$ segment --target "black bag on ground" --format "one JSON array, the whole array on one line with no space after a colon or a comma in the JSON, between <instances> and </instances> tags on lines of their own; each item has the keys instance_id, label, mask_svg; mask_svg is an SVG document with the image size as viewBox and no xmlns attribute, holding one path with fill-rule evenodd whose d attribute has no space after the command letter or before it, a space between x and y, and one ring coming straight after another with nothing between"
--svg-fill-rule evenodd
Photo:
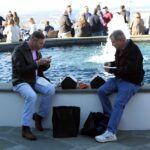
<instances>
[{"instance_id":1,"label":"black bag on ground","mask_svg":"<svg viewBox=\"0 0 150 150\"><path fill-rule=\"evenodd\" d=\"M66 137L75 137L77 136L79 131L80 117L80 109L79 107L71 106L56 106L58 107L53 107L53 114L52 118L53 128L53 137L57 138Z\"/></svg>"},{"instance_id":2,"label":"black bag on ground","mask_svg":"<svg viewBox=\"0 0 150 150\"><path fill-rule=\"evenodd\" d=\"M109 117L104 114L100 112L90 112L90 113L87 119L84 124L83 128L81 129L81 133L82 135L86 135L92 137L96 136L100 134L104 133L104 132L106 129L108 124L109 118Z\"/></svg>"}]
</instances>

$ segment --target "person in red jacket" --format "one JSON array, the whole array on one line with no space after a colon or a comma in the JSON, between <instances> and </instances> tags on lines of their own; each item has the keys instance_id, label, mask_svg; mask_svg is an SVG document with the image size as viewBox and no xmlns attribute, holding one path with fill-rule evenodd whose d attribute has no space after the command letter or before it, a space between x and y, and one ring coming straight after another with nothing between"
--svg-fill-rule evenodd
<instances>
[{"instance_id":1,"label":"person in red jacket","mask_svg":"<svg viewBox=\"0 0 150 150\"><path fill-rule=\"evenodd\" d=\"M110 13L107 6L106 6L102 9L104 9L103 18L104 22L104 26L106 35L107 35L108 28L107 27L108 22L109 23L113 16L111 12Z\"/></svg>"}]
</instances>

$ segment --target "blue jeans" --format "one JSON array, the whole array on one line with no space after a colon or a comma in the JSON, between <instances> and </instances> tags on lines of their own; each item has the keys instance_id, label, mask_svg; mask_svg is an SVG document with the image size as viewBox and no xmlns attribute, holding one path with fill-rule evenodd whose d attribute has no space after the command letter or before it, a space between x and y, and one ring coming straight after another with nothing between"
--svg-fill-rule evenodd
<instances>
[{"instance_id":1,"label":"blue jeans","mask_svg":"<svg viewBox=\"0 0 150 150\"><path fill-rule=\"evenodd\" d=\"M139 90L140 86L123 80L118 78L109 78L107 82L98 89L98 95L101 102L103 108L103 112L107 115L110 116L110 121L109 119L107 130L111 132L116 134L118 125L120 121L123 111L125 107L125 106L133 95ZM114 92L118 92L113 106L112 106L110 101L108 97L108 95L112 94Z\"/></svg>"},{"instance_id":2,"label":"blue jeans","mask_svg":"<svg viewBox=\"0 0 150 150\"><path fill-rule=\"evenodd\" d=\"M41 77L39 78L42 78L42 82L39 80L38 82L39 77L37 77L36 82L34 86L35 87L31 87L31 85L25 82L23 83L21 83L13 87L13 90L19 92L21 95L25 100L24 109L22 117L22 122L20 123L24 126L30 126L31 124L32 116L35 111L35 106L37 99L37 95L36 91L42 94L42 95L39 107L38 112L37 112L40 116L45 117L48 115L51 102L52 98L55 92L55 89L53 85L45 79Z\"/></svg>"}]
</instances>

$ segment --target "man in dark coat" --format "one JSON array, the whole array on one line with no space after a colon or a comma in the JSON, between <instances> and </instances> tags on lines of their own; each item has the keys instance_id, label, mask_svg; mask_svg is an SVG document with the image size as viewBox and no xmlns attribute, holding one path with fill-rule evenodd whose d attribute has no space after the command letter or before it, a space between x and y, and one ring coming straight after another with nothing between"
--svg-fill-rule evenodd
<instances>
[{"instance_id":1,"label":"man in dark coat","mask_svg":"<svg viewBox=\"0 0 150 150\"><path fill-rule=\"evenodd\" d=\"M72 37L71 33L72 27L72 23L69 17L68 11L66 10L65 10L63 15L61 16L59 24L60 25L59 30L58 37L61 38L68 37Z\"/></svg>"},{"instance_id":2,"label":"man in dark coat","mask_svg":"<svg viewBox=\"0 0 150 150\"><path fill-rule=\"evenodd\" d=\"M103 108L103 112L108 116L110 117L108 124L107 129L104 134L95 137L96 141L101 142L106 142L113 141L117 140L116 134L117 132L117 128L119 124L125 106L131 98L139 89L144 76L143 63L143 57L141 52L137 45L131 40L127 40L125 37L124 33L120 30L115 30L110 36L110 37L112 44L116 49L115 57L115 61L113 62L107 63L106 62L104 67L105 71L114 74L115 77L110 78L107 82L100 87L98 91L99 98L101 102ZM114 103L113 108L107 96L114 92L118 92Z\"/></svg>"},{"instance_id":3,"label":"man in dark coat","mask_svg":"<svg viewBox=\"0 0 150 150\"><path fill-rule=\"evenodd\" d=\"M50 67L51 57L44 58L43 59L39 50L43 47L44 43L44 34L39 31L35 31L31 36L29 40L30 41L25 42L14 49L13 53L12 54L12 76L13 90L19 92L22 97L24 98L25 102L24 109L22 117L22 136L27 139L30 140L35 140L37 139L35 135L31 132L30 128L32 118L35 122L35 126L37 130L42 131L43 131L42 122L43 119L48 115L50 106L50 103L52 99L52 95L53 95L55 91L54 87L50 82L46 80L44 76L43 71L47 70ZM35 111L35 106L37 99L37 95L36 91L42 94L38 112L36 114Z\"/></svg>"}]
</instances>

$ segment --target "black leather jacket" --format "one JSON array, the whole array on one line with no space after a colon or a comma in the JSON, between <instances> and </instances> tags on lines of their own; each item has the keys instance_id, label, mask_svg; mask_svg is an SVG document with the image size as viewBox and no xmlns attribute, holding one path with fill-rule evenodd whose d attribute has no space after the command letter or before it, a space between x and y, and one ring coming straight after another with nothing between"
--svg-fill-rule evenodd
<instances>
[{"instance_id":1,"label":"black leather jacket","mask_svg":"<svg viewBox=\"0 0 150 150\"><path fill-rule=\"evenodd\" d=\"M136 84L140 85L144 77L143 62L143 57L140 50L136 44L134 44L132 40L129 40L128 44L125 49L121 50L123 51L121 53L118 49L117 51L116 49L115 60L116 61L112 62L112 66L116 66L118 68L116 69L111 69L110 72L114 74L117 77L130 82Z\"/></svg>"},{"instance_id":2,"label":"black leather jacket","mask_svg":"<svg viewBox=\"0 0 150 150\"><path fill-rule=\"evenodd\" d=\"M25 82L30 83L28 84L34 85L36 80L36 71L37 69L38 76L43 76L44 78L43 71L47 70L50 66L51 65L46 66L42 66L38 67L35 61L33 60L32 53L27 43L28 42L25 42L15 48L12 54L12 80L13 86L14 86L20 83ZM40 59L42 57L40 52L37 52L37 59Z\"/></svg>"}]
</instances>

